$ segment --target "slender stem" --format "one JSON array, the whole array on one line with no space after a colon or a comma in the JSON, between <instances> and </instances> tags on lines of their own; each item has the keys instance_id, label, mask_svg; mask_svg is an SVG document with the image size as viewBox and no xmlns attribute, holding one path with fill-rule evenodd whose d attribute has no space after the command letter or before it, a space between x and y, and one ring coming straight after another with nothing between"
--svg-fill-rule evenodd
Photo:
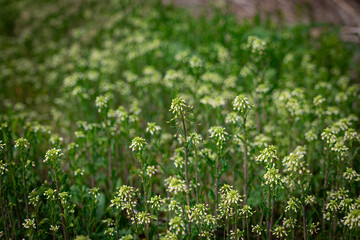
<instances>
[{"instance_id":1,"label":"slender stem","mask_svg":"<svg viewBox=\"0 0 360 240\"><path fill-rule=\"evenodd\" d=\"M328 180L329 175L328 171L329 157L329 150L330 146L327 146L327 150L325 162L325 174L323 190L324 191L323 196L323 213L325 213L326 197L326 192ZM325 222L325 216L324 214L322 223L323 225L323 226L324 231L326 227Z\"/></svg>"},{"instance_id":2,"label":"slender stem","mask_svg":"<svg viewBox=\"0 0 360 240\"><path fill-rule=\"evenodd\" d=\"M198 176L198 157L197 148L195 145L195 170L196 186L196 203L199 204L199 199L198 184L199 181Z\"/></svg>"},{"instance_id":3,"label":"slender stem","mask_svg":"<svg viewBox=\"0 0 360 240\"><path fill-rule=\"evenodd\" d=\"M114 193L113 192L113 186L112 171L112 167L111 150L111 140L108 134L109 141L108 146L109 144L108 149L108 176L109 182L110 194Z\"/></svg>"},{"instance_id":4,"label":"slender stem","mask_svg":"<svg viewBox=\"0 0 360 240\"><path fill-rule=\"evenodd\" d=\"M6 219L4 214L3 199L2 182L0 179L0 206L2 219L3 225L5 231L5 235L6 239L9 239L8 234L8 226L6 222Z\"/></svg>"},{"instance_id":5,"label":"slender stem","mask_svg":"<svg viewBox=\"0 0 360 240\"><path fill-rule=\"evenodd\" d=\"M303 220L303 228L304 240L307 240L307 231L306 216L306 212L304 200L302 204ZM301 187L302 194L303 198L305 195L304 188L303 184Z\"/></svg>"},{"instance_id":6,"label":"slender stem","mask_svg":"<svg viewBox=\"0 0 360 240\"><path fill-rule=\"evenodd\" d=\"M60 194L60 184L56 170L54 170L55 172L56 184L58 200L59 207L60 211L62 226L64 237L65 240L68 240L69 238L69 234L68 236L66 221L64 215L64 210L61 202L59 192Z\"/></svg>"},{"instance_id":7,"label":"slender stem","mask_svg":"<svg viewBox=\"0 0 360 240\"><path fill-rule=\"evenodd\" d=\"M25 167L24 164L25 164L23 160L22 165L22 173L23 177L24 193L25 203L27 218L30 219L29 209L28 204L28 199L26 185Z\"/></svg>"},{"instance_id":8,"label":"slender stem","mask_svg":"<svg viewBox=\"0 0 360 240\"><path fill-rule=\"evenodd\" d=\"M187 204L190 209L190 200L189 193L190 195L189 188L188 169L188 157L187 140L187 133L185 123L185 118L183 113L182 116L182 123L184 136L185 144L185 171L186 189L187 187L186 196ZM188 228L189 236L191 236L191 224L188 218Z\"/></svg>"}]
</instances>

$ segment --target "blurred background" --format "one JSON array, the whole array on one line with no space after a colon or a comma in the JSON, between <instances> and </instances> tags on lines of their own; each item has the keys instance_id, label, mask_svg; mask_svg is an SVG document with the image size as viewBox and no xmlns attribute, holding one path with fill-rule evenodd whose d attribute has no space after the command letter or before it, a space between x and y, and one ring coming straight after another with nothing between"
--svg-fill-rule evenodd
<instances>
[{"instance_id":1,"label":"blurred background","mask_svg":"<svg viewBox=\"0 0 360 240\"><path fill-rule=\"evenodd\" d=\"M360 0L214 0L164 0L162 1L168 4L173 3L179 6L189 8L194 14L198 14L203 11L211 12L211 5L215 4L218 5L220 4L229 6L229 11L236 15L239 20L250 19L257 17L264 21L271 20L283 24L293 24L306 23L310 24L315 22L328 23L342 26L341 36L344 41L359 42L360 11ZM315 28L312 33L318 36L320 29Z\"/></svg>"}]
</instances>

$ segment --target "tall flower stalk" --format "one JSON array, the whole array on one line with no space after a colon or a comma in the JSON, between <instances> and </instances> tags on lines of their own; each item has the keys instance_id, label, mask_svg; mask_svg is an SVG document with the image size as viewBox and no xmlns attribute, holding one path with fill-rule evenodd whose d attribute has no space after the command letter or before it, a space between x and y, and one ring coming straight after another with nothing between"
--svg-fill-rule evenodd
<instances>
[{"instance_id":1,"label":"tall flower stalk","mask_svg":"<svg viewBox=\"0 0 360 240\"><path fill-rule=\"evenodd\" d=\"M174 115L173 121L174 120L178 121L177 122L176 126L178 130L178 132L182 135L184 142L183 144L185 157L185 171L186 191L186 198L187 204L189 208L191 207L190 202L190 186L188 172L188 142L187 135L186 122L185 124L186 119L187 111L193 107L188 106L185 101L182 97L178 97L174 99L173 98L171 105L170 110ZM188 228L189 236L191 236L191 224L188 218Z\"/></svg>"}]
</instances>

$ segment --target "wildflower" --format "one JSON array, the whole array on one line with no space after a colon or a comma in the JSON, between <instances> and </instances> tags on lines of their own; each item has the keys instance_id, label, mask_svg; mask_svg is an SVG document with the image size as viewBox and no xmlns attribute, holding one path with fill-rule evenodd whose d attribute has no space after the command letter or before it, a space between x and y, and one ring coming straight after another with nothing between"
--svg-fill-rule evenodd
<instances>
[{"instance_id":1,"label":"wildflower","mask_svg":"<svg viewBox=\"0 0 360 240\"><path fill-rule=\"evenodd\" d=\"M35 206L33 207L37 207L37 206L39 202L39 196L36 191L35 189L31 191L28 197L29 201L29 204Z\"/></svg>"},{"instance_id":2,"label":"wildflower","mask_svg":"<svg viewBox=\"0 0 360 240\"><path fill-rule=\"evenodd\" d=\"M1 139L0 142L0 151L3 150L6 145L4 142L3 144ZM1 128L0 127L0 129L1 129Z\"/></svg>"},{"instance_id":3,"label":"wildflower","mask_svg":"<svg viewBox=\"0 0 360 240\"><path fill-rule=\"evenodd\" d=\"M273 165L275 161L276 160L278 159L277 155L277 151L275 147L276 146L271 145L270 146L261 151L259 155L255 158L256 160L257 161L267 165Z\"/></svg>"},{"instance_id":4,"label":"wildflower","mask_svg":"<svg viewBox=\"0 0 360 240\"><path fill-rule=\"evenodd\" d=\"M223 144L226 140L226 135L228 135L228 134L223 127L219 126L214 126L209 129L210 137L216 141L216 145L220 147L221 149L223 146Z\"/></svg>"},{"instance_id":5,"label":"wildflower","mask_svg":"<svg viewBox=\"0 0 360 240\"><path fill-rule=\"evenodd\" d=\"M230 124L237 124L240 120L240 116L235 112L231 112L227 114L225 118L225 123Z\"/></svg>"},{"instance_id":6,"label":"wildflower","mask_svg":"<svg viewBox=\"0 0 360 240\"><path fill-rule=\"evenodd\" d=\"M308 205L314 205L316 203L316 199L314 195L307 195L305 198L305 203Z\"/></svg>"},{"instance_id":7,"label":"wildflower","mask_svg":"<svg viewBox=\"0 0 360 240\"><path fill-rule=\"evenodd\" d=\"M311 142L317 139L318 138L316 133L312 130L309 130L309 131L305 133L305 139L309 142Z\"/></svg>"},{"instance_id":8,"label":"wildflower","mask_svg":"<svg viewBox=\"0 0 360 240\"><path fill-rule=\"evenodd\" d=\"M45 159L42 161L45 163L47 163L52 166L55 166L56 164L60 159L63 155L63 153L61 153L61 149L58 149L55 148L48 150L45 155Z\"/></svg>"},{"instance_id":9,"label":"wildflower","mask_svg":"<svg viewBox=\"0 0 360 240\"><path fill-rule=\"evenodd\" d=\"M22 138L20 138L16 140L15 143L15 148L17 148L21 150L21 151L29 147L29 143L26 139Z\"/></svg>"},{"instance_id":10,"label":"wildflower","mask_svg":"<svg viewBox=\"0 0 360 240\"><path fill-rule=\"evenodd\" d=\"M178 239L178 235L175 233L173 233L169 231L168 232L167 230L166 235L160 237L160 240L176 240Z\"/></svg>"},{"instance_id":11,"label":"wildflower","mask_svg":"<svg viewBox=\"0 0 360 240\"><path fill-rule=\"evenodd\" d=\"M179 236L179 234L185 235L185 225L182 219L182 217L176 216L172 218L169 223L169 230L173 232L178 236Z\"/></svg>"},{"instance_id":12,"label":"wildflower","mask_svg":"<svg viewBox=\"0 0 360 240\"><path fill-rule=\"evenodd\" d=\"M278 186L281 186L281 176L279 172L279 169L274 168L276 167L270 167L272 168L268 168L267 171L264 176L264 180L265 180L263 184L273 189L274 188Z\"/></svg>"},{"instance_id":13,"label":"wildflower","mask_svg":"<svg viewBox=\"0 0 360 240\"><path fill-rule=\"evenodd\" d=\"M170 111L176 116L174 117L179 117L183 115L185 115L187 107L188 108L192 108L187 105L186 104L185 100L181 97L178 97L173 99L170 107Z\"/></svg>"},{"instance_id":14,"label":"wildflower","mask_svg":"<svg viewBox=\"0 0 360 240\"><path fill-rule=\"evenodd\" d=\"M36 229L35 223L35 219L33 218L31 219L25 219L23 224L24 228L29 229L29 228Z\"/></svg>"},{"instance_id":15,"label":"wildflower","mask_svg":"<svg viewBox=\"0 0 360 240\"><path fill-rule=\"evenodd\" d=\"M345 130L344 139L346 141L359 141L360 138L358 134L353 128L349 128L346 132Z\"/></svg>"},{"instance_id":16,"label":"wildflower","mask_svg":"<svg viewBox=\"0 0 360 240\"><path fill-rule=\"evenodd\" d=\"M71 195L70 196L68 192L61 192L60 194L59 192L59 196L62 204L66 204L69 198L73 197Z\"/></svg>"},{"instance_id":17,"label":"wildflower","mask_svg":"<svg viewBox=\"0 0 360 240\"><path fill-rule=\"evenodd\" d=\"M284 228L289 229L294 229L297 221L296 218L295 218L289 217L291 218L286 219L288 218L284 218L283 220L283 224Z\"/></svg>"},{"instance_id":18,"label":"wildflower","mask_svg":"<svg viewBox=\"0 0 360 240\"><path fill-rule=\"evenodd\" d=\"M190 140L191 138L191 143L196 146L199 146L203 139L202 138L200 134L195 133L191 133L189 137Z\"/></svg>"},{"instance_id":19,"label":"wildflower","mask_svg":"<svg viewBox=\"0 0 360 240\"><path fill-rule=\"evenodd\" d=\"M236 240L240 239L243 240L244 230L240 231L241 230L236 228L236 230L235 231L231 230L230 231L230 239L232 240Z\"/></svg>"},{"instance_id":20,"label":"wildflower","mask_svg":"<svg viewBox=\"0 0 360 240\"><path fill-rule=\"evenodd\" d=\"M164 202L165 204L165 199L163 199L159 196L161 195L156 195L152 197L151 198L151 199L147 202L151 204L151 208L154 209L159 210L162 205L163 207Z\"/></svg>"},{"instance_id":21,"label":"wildflower","mask_svg":"<svg viewBox=\"0 0 360 240\"><path fill-rule=\"evenodd\" d=\"M129 234L124 236L123 236L119 239L122 240L133 240L133 236Z\"/></svg>"},{"instance_id":22,"label":"wildflower","mask_svg":"<svg viewBox=\"0 0 360 240\"><path fill-rule=\"evenodd\" d=\"M351 182L354 181L360 181L360 174L357 173L354 169L350 168L347 167L345 172L343 174L344 178L349 181Z\"/></svg>"},{"instance_id":23,"label":"wildflower","mask_svg":"<svg viewBox=\"0 0 360 240\"><path fill-rule=\"evenodd\" d=\"M104 234L110 236L114 236L115 233L116 235L116 231L114 227L109 227L105 230Z\"/></svg>"},{"instance_id":24,"label":"wildflower","mask_svg":"<svg viewBox=\"0 0 360 240\"><path fill-rule=\"evenodd\" d=\"M59 228L59 226L57 225L53 226L55 225L51 225L49 229L50 231L57 232Z\"/></svg>"},{"instance_id":25,"label":"wildflower","mask_svg":"<svg viewBox=\"0 0 360 240\"><path fill-rule=\"evenodd\" d=\"M161 127L156 125L154 122L148 122L147 129L146 127L146 132L151 134L152 135L156 134L157 133L161 130Z\"/></svg>"},{"instance_id":26,"label":"wildflower","mask_svg":"<svg viewBox=\"0 0 360 240\"><path fill-rule=\"evenodd\" d=\"M185 160L183 156L181 155L182 151L182 149L181 148L177 148L175 151L174 156L173 155L170 159L175 162L174 163L175 167L178 168L182 169L185 165Z\"/></svg>"},{"instance_id":27,"label":"wildflower","mask_svg":"<svg viewBox=\"0 0 360 240\"><path fill-rule=\"evenodd\" d=\"M238 111L242 116L244 116L248 113L246 112L251 109L251 106L249 102L247 97L244 97L243 95L240 95L236 96L233 102L233 109L234 111Z\"/></svg>"},{"instance_id":28,"label":"wildflower","mask_svg":"<svg viewBox=\"0 0 360 240\"><path fill-rule=\"evenodd\" d=\"M321 134L321 139L325 141L326 141L327 144L331 146L332 145L337 141L336 136L333 130L329 128L326 128Z\"/></svg>"},{"instance_id":29,"label":"wildflower","mask_svg":"<svg viewBox=\"0 0 360 240\"><path fill-rule=\"evenodd\" d=\"M100 196L99 189L100 188L94 187L90 189L88 193L94 197L95 199L99 197Z\"/></svg>"},{"instance_id":30,"label":"wildflower","mask_svg":"<svg viewBox=\"0 0 360 240\"><path fill-rule=\"evenodd\" d=\"M135 217L136 217L137 222L139 225L148 224L150 223L150 214L146 212L138 212ZM134 219L132 218L133 223L134 223Z\"/></svg>"},{"instance_id":31,"label":"wildflower","mask_svg":"<svg viewBox=\"0 0 360 240\"><path fill-rule=\"evenodd\" d=\"M252 230L252 232L256 234L257 236L261 236L263 230L261 226L258 224L257 225L253 225L251 226Z\"/></svg>"},{"instance_id":32,"label":"wildflower","mask_svg":"<svg viewBox=\"0 0 360 240\"><path fill-rule=\"evenodd\" d=\"M185 192L186 190L186 188L185 181L177 178L178 177L173 177L171 176L166 179L165 178L165 183L167 186L167 191L172 192L176 195L177 193L181 192Z\"/></svg>"},{"instance_id":33,"label":"wildflower","mask_svg":"<svg viewBox=\"0 0 360 240\"><path fill-rule=\"evenodd\" d=\"M312 236L316 234L320 229L319 226L319 222L315 222L317 223L311 223L309 227L308 228L308 234Z\"/></svg>"},{"instance_id":34,"label":"wildflower","mask_svg":"<svg viewBox=\"0 0 360 240\"><path fill-rule=\"evenodd\" d=\"M124 185L119 188L114 197L110 202L110 207L115 207L116 209L121 208L121 210L130 209L134 206L136 205L135 196L138 190L130 186Z\"/></svg>"},{"instance_id":35,"label":"wildflower","mask_svg":"<svg viewBox=\"0 0 360 240\"><path fill-rule=\"evenodd\" d=\"M74 175L77 176L78 175L83 176L84 174L84 170L82 169L77 169L74 171Z\"/></svg>"},{"instance_id":36,"label":"wildflower","mask_svg":"<svg viewBox=\"0 0 360 240\"><path fill-rule=\"evenodd\" d=\"M358 228L360 227L360 209L353 209L342 219L342 223L346 226L351 229Z\"/></svg>"},{"instance_id":37,"label":"wildflower","mask_svg":"<svg viewBox=\"0 0 360 240\"><path fill-rule=\"evenodd\" d=\"M275 237L280 239L283 238L287 237L287 233L284 227L282 226L277 226L273 231L273 235L274 233Z\"/></svg>"},{"instance_id":38,"label":"wildflower","mask_svg":"<svg viewBox=\"0 0 360 240\"><path fill-rule=\"evenodd\" d=\"M4 175L8 170L7 168L7 164L2 161L4 160L0 160L0 175Z\"/></svg>"},{"instance_id":39,"label":"wildflower","mask_svg":"<svg viewBox=\"0 0 360 240\"><path fill-rule=\"evenodd\" d=\"M197 225L202 223L204 221L207 214L206 212L208 211L207 207L203 204L196 204L196 205L192 207L189 215L190 221L196 223Z\"/></svg>"},{"instance_id":40,"label":"wildflower","mask_svg":"<svg viewBox=\"0 0 360 240\"><path fill-rule=\"evenodd\" d=\"M182 210L180 206L180 203L174 199L170 199L170 201L168 207L169 211L173 211Z\"/></svg>"},{"instance_id":41,"label":"wildflower","mask_svg":"<svg viewBox=\"0 0 360 240\"><path fill-rule=\"evenodd\" d=\"M95 105L98 110L99 113L103 111L103 110L107 108L109 99L107 96L98 96L95 101Z\"/></svg>"},{"instance_id":42,"label":"wildflower","mask_svg":"<svg viewBox=\"0 0 360 240\"><path fill-rule=\"evenodd\" d=\"M199 69L203 66L203 62L202 61L199 57L195 56L192 56L189 60L190 67L193 69Z\"/></svg>"},{"instance_id":43,"label":"wildflower","mask_svg":"<svg viewBox=\"0 0 360 240\"><path fill-rule=\"evenodd\" d=\"M253 212L251 207L249 205L245 205L240 209L240 213L247 218L251 217L252 216L254 212Z\"/></svg>"},{"instance_id":44,"label":"wildflower","mask_svg":"<svg viewBox=\"0 0 360 240\"><path fill-rule=\"evenodd\" d=\"M290 212L288 211L292 212L297 213L297 210L300 209L300 202L298 198L294 197L293 197L288 200L287 205L285 211L286 212Z\"/></svg>"},{"instance_id":45,"label":"wildflower","mask_svg":"<svg viewBox=\"0 0 360 240\"><path fill-rule=\"evenodd\" d=\"M44 193L44 194L46 197L46 199L51 200L56 200L56 190L54 190L50 188L51 189L46 190Z\"/></svg>"},{"instance_id":46,"label":"wildflower","mask_svg":"<svg viewBox=\"0 0 360 240\"><path fill-rule=\"evenodd\" d=\"M337 141L333 147L331 147L331 150L337 153L338 153L341 158L345 156L348 150L348 149L343 143L338 141L338 143Z\"/></svg>"},{"instance_id":47,"label":"wildflower","mask_svg":"<svg viewBox=\"0 0 360 240\"><path fill-rule=\"evenodd\" d=\"M146 169L146 173L149 177L153 177L151 176L155 175L156 171L157 171L155 167L156 166L148 166Z\"/></svg>"},{"instance_id":48,"label":"wildflower","mask_svg":"<svg viewBox=\"0 0 360 240\"><path fill-rule=\"evenodd\" d=\"M130 145L130 149L131 148L133 152L141 152L145 147L147 143L146 142L144 138L140 137L136 137L132 140L132 144Z\"/></svg>"},{"instance_id":49,"label":"wildflower","mask_svg":"<svg viewBox=\"0 0 360 240\"><path fill-rule=\"evenodd\" d=\"M247 40L247 46L246 44L247 49L249 49L252 54L256 55L260 55L260 56L264 54L266 45L266 42L262 40L256 36L249 36Z\"/></svg>"}]
</instances>

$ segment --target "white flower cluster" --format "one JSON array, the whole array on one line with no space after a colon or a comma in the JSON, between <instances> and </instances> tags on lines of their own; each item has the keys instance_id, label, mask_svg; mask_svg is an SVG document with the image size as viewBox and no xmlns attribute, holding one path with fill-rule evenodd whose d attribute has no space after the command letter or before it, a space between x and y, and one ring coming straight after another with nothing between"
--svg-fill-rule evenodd
<instances>
[{"instance_id":1,"label":"white flower cluster","mask_svg":"<svg viewBox=\"0 0 360 240\"><path fill-rule=\"evenodd\" d=\"M240 229L236 228L236 230L230 230L230 239L233 240L237 240L241 239L242 240L244 239L243 234L244 236L244 230L241 231Z\"/></svg>"},{"instance_id":2,"label":"white flower cluster","mask_svg":"<svg viewBox=\"0 0 360 240\"><path fill-rule=\"evenodd\" d=\"M16 140L15 143L15 148L24 149L28 148L29 147L29 143L26 139L22 138L20 138Z\"/></svg>"},{"instance_id":3,"label":"white flower cluster","mask_svg":"<svg viewBox=\"0 0 360 240\"><path fill-rule=\"evenodd\" d=\"M29 229L36 229L35 223L35 219L33 218L31 219L25 219L23 225L24 228Z\"/></svg>"},{"instance_id":4,"label":"white flower cluster","mask_svg":"<svg viewBox=\"0 0 360 240\"><path fill-rule=\"evenodd\" d=\"M149 224L151 220L150 218L150 214L147 212L138 212L137 214L136 212L135 218L136 216L136 220L139 225ZM133 223L135 222L133 218L133 216L131 219Z\"/></svg>"},{"instance_id":5,"label":"white flower cluster","mask_svg":"<svg viewBox=\"0 0 360 240\"><path fill-rule=\"evenodd\" d=\"M185 101L182 97L178 97L174 99L173 99L170 107L170 111L177 117L181 116L181 115L185 114L185 109L188 108Z\"/></svg>"},{"instance_id":6,"label":"white flower cluster","mask_svg":"<svg viewBox=\"0 0 360 240\"><path fill-rule=\"evenodd\" d=\"M39 196L36 191L35 189L31 191L28 197L29 199L29 204L35 206L33 207L37 207L39 200Z\"/></svg>"},{"instance_id":7,"label":"white flower cluster","mask_svg":"<svg viewBox=\"0 0 360 240\"><path fill-rule=\"evenodd\" d=\"M251 109L251 106L248 100L248 98L242 95L237 95L233 101L233 110L239 112L242 116L246 115L247 111Z\"/></svg>"},{"instance_id":8,"label":"white flower cluster","mask_svg":"<svg viewBox=\"0 0 360 240\"><path fill-rule=\"evenodd\" d=\"M309 227L308 228L308 234L311 236L315 235L320 229L319 227L320 223L318 222L314 223L311 223Z\"/></svg>"},{"instance_id":9,"label":"white flower cluster","mask_svg":"<svg viewBox=\"0 0 360 240\"><path fill-rule=\"evenodd\" d=\"M293 197L288 200L287 205L285 209L285 212L292 212L297 213L297 212L300 208L300 202L298 198L294 197Z\"/></svg>"},{"instance_id":10,"label":"white flower cluster","mask_svg":"<svg viewBox=\"0 0 360 240\"><path fill-rule=\"evenodd\" d=\"M131 146L130 144L130 148L131 148L133 152L141 152L145 147L147 143L146 142L144 138L140 137L135 137L132 141Z\"/></svg>"},{"instance_id":11,"label":"white flower cluster","mask_svg":"<svg viewBox=\"0 0 360 240\"><path fill-rule=\"evenodd\" d=\"M185 181L178 178L178 177L171 176L166 179L165 178L165 183L167 187L167 191L168 191L175 194L175 195L179 193L180 192L186 192L186 186Z\"/></svg>"},{"instance_id":12,"label":"white flower cluster","mask_svg":"<svg viewBox=\"0 0 360 240\"><path fill-rule=\"evenodd\" d=\"M68 194L70 193L66 192L62 192L58 194L60 195L59 196L62 204L67 204L68 199L72 197L73 196Z\"/></svg>"},{"instance_id":13,"label":"white flower cluster","mask_svg":"<svg viewBox=\"0 0 360 240\"><path fill-rule=\"evenodd\" d=\"M148 202L151 206L152 210L153 209L159 210L161 206L163 206L165 203L165 199L161 198L161 196L160 195L156 195L152 197L151 198Z\"/></svg>"},{"instance_id":14,"label":"white flower cluster","mask_svg":"<svg viewBox=\"0 0 360 240\"><path fill-rule=\"evenodd\" d=\"M94 187L90 189L89 189L88 193L94 197L96 199L100 196L99 189L98 187Z\"/></svg>"},{"instance_id":15,"label":"white flower cluster","mask_svg":"<svg viewBox=\"0 0 360 240\"><path fill-rule=\"evenodd\" d=\"M282 180L280 172L279 174L279 169L278 169L273 166L274 167L267 168L267 172L265 173L263 177L264 179L263 185L264 185L272 189L275 189L275 187L282 187L281 182L282 184Z\"/></svg>"},{"instance_id":16,"label":"white flower cluster","mask_svg":"<svg viewBox=\"0 0 360 240\"><path fill-rule=\"evenodd\" d=\"M328 128L326 128L321 134L321 139L325 141L328 145L332 146L337 140L335 133L332 129Z\"/></svg>"},{"instance_id":17,"label":"white flower cluster","mask_svg":"<svg viewBox=\"0 0 360 240\"><path fill-rule=\"evenodd\" d=\"M219 219L223 217L228 218L234 214L233 207L238 205L243 201L241 196L237 190L234 190L232 186L225 184L220 189L220 194L219 211L219 215L218 217Z\"/></svg>"},{"instance_id":18,"label":"white flower cluster","mask_svg":"<svg viewBox=\"0 0 360 240\"><path fill-rule=\"evenodd\" d=\"M237 124L240 120L240 116L235 112L231 112L227 114L225 118L225 123L228 124Z\"/></svg>"},{"instance_id":19,"label":"white flower cluster","mask_svg":"<svg viewBox=\"0 0 360 240\"><path fill-rule=\"evenodd\" d=\"M353 128L349 128L346 132L345 130L344 139L344 140L349 141L359 141L360 139L359 135Z\"/></svg>"},{"instance_id":20,"label":"white flower cluster","mask_svg":"<svg viewBox=\"0 0 360 240\"><path fill-rule=\"evenodd\" d=\"M178 237L179 235L180 234L185 235L185 224L181 217L177 216L176 216L172 218L169 223L169 230L176 234Z\"/></svg>"},{"instance_id":21,"label":"white flower cluster","mask_svg":"<svg viewBox=\"0 0 360 240\"><path fill-rule=\"evenodd\" d=\"M191 143L196 146L199 146L202 142L203 140L201 135L197 133L191 133L189 137L190 140L191 138Z\"/></svg>"},{"instance_id":22,"label":"white flower cluster","mask_svg":"<svg viewBox=\"0 0 360 240\"><path fill-rule=\"evenodd\" d=\"M4 160L0 160L0 175L4 175L8 170L7 168L7 164L2 161Z\"/></svg>"},{"instance_id":23,"label":"white flower cluster","mask_svg":"<svg viewBox=\"0 0 360 240\"><path fill-rule=\"evenodd\" d=\"M44 192L44 196L46 196L46 199L51 200L56 200L56 190L54 190L50 188Z\"/></svg>"},{"instance_id":24,"label":"white flower cluster","mask_svg":"<svg viewBox=\"0 0 360 240\"><path fill-rule=\"evenodd\" d=\"M228 133L226 132L224 127L218 126L214 126L209 129L210 137L216 141L216 145L220 147L221 149L223 146L223 144L226 140L226 135L228 135Z\"/></svg>"},{"instance_id":25,"label":"white flower cluster","mask_svg":"<svg viewBox=\"0 0 360 240\"><path fill-rule=\"evenodd\" d=\"M215 223L215 219L212 215L207 213L209 210L207 206L203 204L196 204L196 205L192 207L190 212L189 213L189 218L190 222L196 223L197 225L205 223L205 224L209 226L213 226Z\"/></svg>"},{"instance_id":26,"label":"white flower cluster","mask_svg":"<svg viewBox=\"0 0 360 240\"><path fill-rule=\"evenodd\" d=\"M146 169L146 174L150 177L151 177L156 174L157 170L155 166L148 166Z\"/></svg>"},{"instance_id":27,"label":"white flower cluster","mask_svg":"<svg viewBox=\"0 0 360 240\"><path fill-rule=\"evenodd\" d=\"M57 225L53 226L55 225L51 225L49 229L50 231L57 232L59 228L59 226Z\"/></svg>"},{"instance_id":28,"label":"white flower cluster","mask_svg":"<svg viewBox=\"0 0 360 240\"><path fill-rule=\"evenodd\" d=\"M349 149L344 145L345 144L340 141L338 141L333 145L335 146L331 147L331 150L338 154L338 157L342 158L345 157Z\"/></svg>"},{"instance_id":29,"label":"white flower cluster","mask_svg":"<svg viewBox=\"0 0 360 240\"><path fill-rule=\"evenodd\" d=\"M103 111L103 110L107 108L109 99L107 96L99 96L97 98L96 96L95 104L96 108L97 108L99 113Z\"/></svg>"},{"instance_id":30,"label":"white flower cluster","mask_svg":"<svg viewBox=\"0 0 360 240\"><path fill-rule=\"evenodd\" d=\"M60 161L60 159L63 155L63 153L61 153L61 149L58 149L54 148L49 150L48 150L45 155L45 159L42 161L45 163L49 163L51 165L56 164L59 159Z\"/></svg>"},{"instance_id":31,"label":"white flower cluster","mask_svg":"<svg viewBox=\"0 0 360 240\"><path fill-rule=\"evenodd\" d=\"M151 134L152 135L157 134L161 129L161 127L157 125L153 122L148 122L146 130L146 132Z\"/></svg>"},{"instance_id":32,"label":"white flower cluster","mask_svg":"<svg viewBox=\"0 0 360 240\"><path fill-rule=\"evenodd\" d=\"M117 209L121 208L121 210L126 210L124 209L130 210L136 205L136 201L135 198L137 191L138 190L130 186L124 185L119 188L114 197L110 202L110 207L114 207Z\"/></svg>"},{"instance_id":33,"label":"white flower cluster","mask_svg":"<svg viewBox=\"0 0 360 240\"><path fill-rule=\"evenodd\" d=\"M343 174L344 178L349 181L351 182L354 181L360 181L360 174L357 173L354 169L350 168L347 167L345 172Z\"/></svg>"},{"instance_id":34,"label":"white flower cluster","mask_svg":"<svg viewBox=\"0 0 360 240\"><path fill-rule=\"evenodd\" d=\"M261 55L263 55L265 51L266 46L266 42L262 40L256 36L249 36L247 40L247 44L246 47L250 50L252 54Z\"/></svg>"},{"instance_id":35,"label":"white flower cluster","mask_svg":"<svg viewBox=\"0 0 360 240\"><path fill-rule=\"evenodd\" d=\"M269 166L273 165L278 158L277 155L277 151L275 147L276 146L271 145L270 146L261 151L259 155L255 158L255 160L266 165L270 165Z\"/></svg>"},{"instance_id":36,"label":"white flower cluster","mask_svg":"<svg viewBox=\"0 0 360 240\"><path fill-rule=\"evenodd\" d=\"M356 229L360 228L360 209L352 209L342 220L342 222L343 224L351 229L358 228Z\"/></svg>"},{"instance_id":37,"label":"white flower cluster","mask_svg":"<svg viewBox=\"0 0 360 240\"><path fill-rule=\"evenodd\" d=\"M273 230L272 231L275 236L275 237L279 239L284 238L288 236L286 231L284 227L280 225L279 225Z\"/></svg>"}]
</instances>

